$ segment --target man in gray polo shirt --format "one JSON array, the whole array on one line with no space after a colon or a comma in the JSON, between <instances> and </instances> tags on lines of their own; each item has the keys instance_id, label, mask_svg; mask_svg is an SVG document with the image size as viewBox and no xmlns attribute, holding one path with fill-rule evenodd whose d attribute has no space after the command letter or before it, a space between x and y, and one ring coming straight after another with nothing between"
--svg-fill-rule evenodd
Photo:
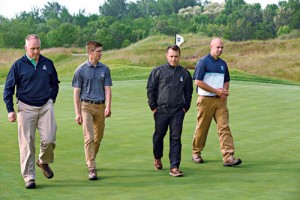
<instances>
[{"instance_id":1,"label":"man in gray polo shirt","mask_svg":"<svg viewBox=\"0 0 300 200\"><path fill-rule=\"evenodd\" d=\"M86 162L89 172L89 180L97 180L96 162L96 158L104 132L105 122L105 117L111 117L111 101L112 95L111 90L112 82L109 68L99 61L102 55L102 44L94 41L89 41L86 46L86 48L88 55L88 60L79 66L75 71L72 83L72 87L74 88L74 104L76 116L75 120L78 124L83 126L84 147L85 151Z\"/></svg>"}]
</instances>

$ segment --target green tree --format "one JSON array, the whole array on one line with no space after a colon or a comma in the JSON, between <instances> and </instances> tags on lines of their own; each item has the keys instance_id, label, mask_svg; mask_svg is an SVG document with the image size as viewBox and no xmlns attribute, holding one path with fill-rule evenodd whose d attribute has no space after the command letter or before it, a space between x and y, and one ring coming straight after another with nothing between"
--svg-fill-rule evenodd
<instances>
[{"instance_id":1,"label":"green tree","mask_svg":"<svg viewBox=\"0 0 300 200\"><path fill-rule=\"evenodd\" d=\"M110 35L112 35L114 43L114 48L121 48L122 46L123 41L127 40L126 39L131 37L131 29L127 26L121 22L120 21L116 21L109 27L109 31Z\"/></svg>"},{"instance_id":2,"label":"green tree","mask_svg":"<svg viewBox=\"0 0 300 200\"><path fill-rule=\"evenodd\" d=\"M143 14L143 16L155 16L159 15L159 12L157 8L157 1L155 0L140 0L136 3L138 8Z\"/></svg>"},{"instance_id":3,"label":"green tree","mask_svg":"<svg viewBox=\"0 0 300 200\"><path fill-rule=\"evenodd\" d=\"M62 23L57 29L53 29L47 34L48 40L48 41L52 47L68 47L75 46L75 45L79 36L79 26L74 26L68 23Z\"/></svg>"},{"instance_id":4,"label":"green tree","mask_svg":"<svg viewBox=\"0 0 300 200\"><path fill-rule=\"evenodd\" d=\"M0 48L4 48L5 46L4 38L2 33L0 31Z\"/></svg>"},{"instance_id":5,"label":"green tree","mask_svg":"<svg viewBox=\"0 0 300 200\"><path fill-rule=\"evenodd\" d=\"M33 7L31 11L29 12L24 11L19 13L19 14L16 15L16 18L20 20L28 20L28 18L30 18L34 24L42 23L45 22L45 21L41 15L40 13L40 9L37 7Z\"/></svg>"},{"instance_id":6,"label":"green tree","mask_svg":"<svg viewBox=\"0 0 300 200\"><path fill-rule=\"evenodd\" d=\"M244 0L225 0L225 7L223 13L226 15L228 15L232 13L237 10L238 10L243 7L246 3Z\"/></svg>"},{"instance_id":7,"label":"green tree","mask_svg":"<svg viewBox=\"0 0 300 200\"><path fill-rule=\"evenodd\" d=\"M270 4L266 6L266 7L263 11L263 23L258 26L260 26L259 31L260 29L260 33L257 34L257 39L267 39L276 37L276 26L275 21L274 19L278 10L278 6L275 4Z\"/></svg>"},{"instance_id":8,"label":"green tree","mask_svg":"<svg viewBox=\"0 0 300 200\"><path fill-rule=\"evenodd\" d=\"M126 18L130 18L133 19L141 17L146 17L146 15L144 15L144 13L139 9L138 4L132 2L127 5L127 9Z\"/></svg>"},{"instance_id":9,"label":"green tree","mask_svg":"<svg viewBox=\"0 0 300 200\"><path fill-rule=\"evenodd\" d=\"M143 18L137 18L133 20L132 27L132 37L133 37L131 42L135 42L139 40L143 39L149 36L151 28L151 21L150 17L147 17Z\"/></svg>"},{"instance_id":10,"label":"green tree","mask_svg":"<svg viewBox=\"0 0 300 200\"><path fill-rule=\"evenodd\" d=\"M95 36L95 40L100 41L103 45L103 49L105 50L109 49L113 49L115 48L115 44L113 36L111 35L107 29L100 29L96 31Z\"/></svg>"},{"instance_id":11,"label":"green tree","mask_svg":"<svg viewBox=\"0 0 300 200\"><path fill-rule=\"evenodd\" d=\"M81 29L82 28L84 27L87 26L89 19L86 15L85 17L85 10L79 10L79 13L78 13L74 15L73 16L73 20L74 24L79 25Z\"/></svg>"},{"instance_id":12,"label":"green tree","mask_svg":"<svg viewBox=\"0 0 300 200\"><path fill-rule=\"evenodd\" d=\"M119 19L125 16L127 11L127 7L126 0L108 0L101 6L99 6L99 11L102 16L108 16L115 17L118 19Z\"/></svg>"},{"instance_id":13,"label":"green tree","mask_svg":"<svg viewBox=\"0 0 300 200\"><path fill-rule=\"evenodd\" d=\"M261 6L257 3L252 5L247 4L241 5L243 6L238 7L238 9L234 11L227 17L226 28L224 34L225 34L225 38L235 41L254 39L257 34L256 31L259 30L259 24L263 22L262 15ZM226 4L225 7L226 9Z\"/></svg>"},{"instance_id":14,"label":"green tree","mask_svg":"<svg viewBox=\"0 0 300 200\"><path fill-rule=\"evenodd\" d=\"M206 25L210 24L210 19L208 15L200 14L202 15L195 16L191 21L190 25L188 29L188 31L195 33L202 32L206 32L205 28L206 26Z\"/></svg>"},{"instance_id":15,"label":"green tree","mask_svg":"<svg viewBox=\"0 0 300 200\"><path fill-rule=\"evenodd\" d=\"M291 20L289 24L289 26L293 29L300 29L300 1L298 0L289 0L287 6L288 4L288 7L292 9L292 15Z\"/></svg>"},{"instance_id":16,"label":"green tree","mask_svg":"<svg viewBox=\"0 0 300 200\"><path fill-rule=\"evenodd\" d=\"M224 8L224 5L217 3L212 3L208 4L208 5L204 7L204 12L203 10L202 14L209 16L210 20L212 21L223 12Z\"/></svg>"},{"instance_id":17,"label":"green tree","mask_svg":"<svg viewBox=\"0 0 300 200\"><path fill-rule=\"evenodd\" d=\"M180 32L180 26L179 28L176 24L172 23L172 20L169 20L173 17L177 17L176 16L174 13L171 18L164 16L154 17L152 23L152 27L151 32L154 34L158 34L173 35Z\"/></svg>"},{"instance_id":18,"label":"green tree","mask_svg":"<svg viewBox=\"0 0 300 200\"><path fill-rule=\"evenodd\" d=\"M33 24L31 19L19 20L21 19L14 18L16 19L6 20L2 20L1 23L1 32L3 36L5 42L4 46L8 48L23 48L24 44L24 38L29 34L34 32L35 28Z\"/></svg>"},{"instance_id":19,"label":"green tree","mask_svg":"<svg viewBox=\"0 0 300 200\"><path fill-rule=\"evenodd\" d=\"M283 25L285 26L281 26L278 30L277 35L279 36L290 33L291 32L291 28L287 25Z\"/></svg>"},{"instance_id":20,"label":"green tree","mask_svg":"<svg viewBox=\"0 0 300 200\"><path fill-rule=\"evenodd\" d=\"M63 19L66 23L69 19L70 15L69 16L68 11L65 6L61 6L58 2L52 1L54 2L47 2L47 3L42 10L42 16L43 16L45 20L54 19Z\"/></svg>"},{"instance_id":21,"label":"green tree","mask_svg":"<svg viewBox=\"0 0 300 200\"><path fill-rule=\"evenodd\" d=\"M207 25L202 27L203 28L199 31L206 33L209 37L220 37L224 35L225 28L224 25L210 24ZM226 39L226 36L225 37Z\"/></svg>"}]
</instances>

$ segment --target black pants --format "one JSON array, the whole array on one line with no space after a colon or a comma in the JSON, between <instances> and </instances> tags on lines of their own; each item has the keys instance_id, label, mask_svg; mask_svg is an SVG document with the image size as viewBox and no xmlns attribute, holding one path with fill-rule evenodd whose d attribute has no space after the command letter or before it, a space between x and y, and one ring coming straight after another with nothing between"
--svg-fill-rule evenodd
<instances>
[{"instance_id":1,"label":"black pants","mask_svg":"<svg viewBox=\"0 0 300 200\"><path fill-rule=\"evenodd\" d=\"M169 127L170 131L170 139L169 137L170 145L169 155L170 163L170 169L175 168L179 168L181 159L181 150L182 146L181 141L181 137L185 112L181 109L180 109L174 113L170 114L171 113L167 113L157 110L154 115L155 125L155 131L153 137L153 150L154 158L157 159L161 159L163 156L164 141L163 141Z\"/></svg>"}]
</instances>

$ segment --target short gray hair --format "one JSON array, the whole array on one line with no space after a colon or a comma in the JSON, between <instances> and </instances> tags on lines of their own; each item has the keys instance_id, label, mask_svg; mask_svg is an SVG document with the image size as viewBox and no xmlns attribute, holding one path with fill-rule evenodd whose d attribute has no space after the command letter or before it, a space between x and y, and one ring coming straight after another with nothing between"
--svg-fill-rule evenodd
<instances>
[{"instance_id":1,"label":"short gray hair","mask_svg":"<svg viewBox=\"0 0 300 200\"><path fill-rule=\"evenodd\" d=\"M36 34L30 34L26 36L25 41L25 45L27 45L29 40L29 39L34 38L39 40L39 41L41 45L41 41L38 35Z\"/></svg>"}]
</instances>

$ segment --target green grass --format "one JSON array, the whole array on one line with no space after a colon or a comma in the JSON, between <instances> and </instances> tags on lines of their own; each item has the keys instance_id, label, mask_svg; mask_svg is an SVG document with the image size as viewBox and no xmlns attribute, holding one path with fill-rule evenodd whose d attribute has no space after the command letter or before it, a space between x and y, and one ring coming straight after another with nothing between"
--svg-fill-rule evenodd
<instances>
[{"instance_id":1,"label":"green grass","mask_svg":"<svg viewBox=\"0 0 300 200\"><path fill-rule=\"evenodd\" d=\"M107 119L105 134L97 161L99 181L88 181L83 148L83 139L81 126L75 125L71 83L67 82L61 83L60 91L55 108L58 127L57 136L57 146L55 150L55 161L51 166L55 174L51 181L44 178L41 171L37 168L37 190L26 190L20 173L18 144L17 139L17 124L8 122L4 103L0 104L1 113L0 120L1 135L0 156L0 199L16 200L21 199L110 199L209 199L230 199L295 200L300 198L300 169L299 122L300 104L299 97L300 87L288 85L259 83L255 82L232 81L230 88L231 94L229 99L230 123L236 145L236 156L242 159L243 163L240 167L232 168L223 167L216 130L216 125L212 124L203 156L206 162L200 165L194 164L191 160L191 145L196 119L196 96L194 92L192 106L185 119L182 140L183 146L181 168L185 174L181 179L168 176L169 163L168 158L168 137L165 138L165 148L163 162L164 168L161 172L153 169L152 138L154 125L152 115L147 105L146 92L146 79L130 81L114 81L113 92L112 117ZM0 86L1 97L4 86ZM37 145L37 154L39 149Z\"/></svg>"}]
</instances>

